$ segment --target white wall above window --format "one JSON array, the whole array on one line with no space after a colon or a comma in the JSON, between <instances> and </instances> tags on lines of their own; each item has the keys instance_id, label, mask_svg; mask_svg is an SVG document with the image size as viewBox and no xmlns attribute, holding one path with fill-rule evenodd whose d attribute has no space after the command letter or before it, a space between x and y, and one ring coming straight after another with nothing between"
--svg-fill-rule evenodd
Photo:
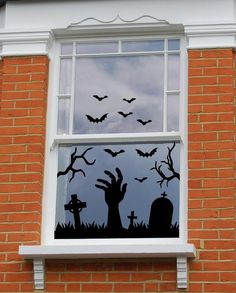
<instances>
[{"instance_id":1,"label":"white wall above window","mask_svg":"<svg viewBox=\"0 0 236 293\"><path fill-rule=\"evenodd\" d=\"M123 18L127 20L132 20L144 15L151 15L156 18L160 19L164 19L171 23L196 23L215 23L225 21L230 21L234 20L234 1L232 0L181 0L131 0L121 1L117 0L101 1L56 1L51 0L47 1L7 1L6 8L6 29L19 28L44 28L42 27L63 28L72 23L78 22L88 17L92 16L100 20L109 21L115 18L118 14Z\"/></svg>"},{"instance_id":2,"label":"white wall above window","mask_svg":"<svg viewBox=\"0 0 236 293\"><path fill-rule=\"evenodd\" d=\"M126 26L134 31L141 30L145 33L170 31L185 34L187 38L187 48L196 48L236 47L235 35L236 31L235 12L235 0L201 0L197 1L193 0L158 0L154 1L148 0L138 0L119 1L115 0L107 1L52 1L7 1L5 6L0 8L0 46L3 45L1 56L12 55L43 54L48 54L49 50L51 37L62 37L62 35L78 35L91 33L93 31L97 33L101 29L112 28L114 33L123 30ZM43 33L49 34L39 41L38 37Z\"/></svg>"}]
</instances>

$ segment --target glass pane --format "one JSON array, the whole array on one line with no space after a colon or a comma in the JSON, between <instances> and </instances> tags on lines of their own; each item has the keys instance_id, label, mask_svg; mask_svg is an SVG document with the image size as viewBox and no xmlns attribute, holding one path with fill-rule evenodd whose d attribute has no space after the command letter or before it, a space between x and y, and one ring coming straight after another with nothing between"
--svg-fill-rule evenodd
<instances>
[{"instance_id":1,"label":"glass pane","mask_svg":"<svg viewBox=\"0 0 236 293\"><path fill-rule=\"evenodd\" d=\"M170 131L178 131L179 129L179 95L171 94L170 95L169 93L167 102L168 108L168 113L167 130Z\"/></svg>"},{"instance_id":2,"label":"glass pane","mask_svg":"<svg viewBox=\"0 0 236 293\"><path fill-rule=\"evenodd\" d=\"M168 56L168 60L167 77L168 75L167 84L168 90L179 90L180 80L180 58L179 54L169 54Z\"/></svg>"},{"instance_id":3,"label":"glass pane","mask_svg":"<svg viewBox=\"0 0 236 293\"><path fill-rule=\"evenodd\" d=\"M72 71L72 59L70 58L63 58L61 59L60 68L60 82L59 93L62 94L70 94L71 92Z\"/></svg>"},{"instance_id":4,"label":"glass pane","mask_svg":"<svg viewBox=\"0 0 236 293\"><path fill-rule=\"evenodd\" d=\"M148 40L146 41L123 41L122 44L122 52L137 52L154 51L163 51L164 49L164 40Z\"/></svg>"},{"instance_id":5,"label":"glass pane","mask_svg":"<svg viewBox=\"0 0 236 293\"><path fill-rule=\"evenodd\" d=\"M59 146L59 152L57 180L57 207L55 223L55 238L118 238L179 237L179 208L180 148L179 143L169 142L160 143L124 144L85 145ZM170 167L170 161L174 163Z\"/></svg>"},{"instance_id":6,"label":"glass pane","mask_svg":"<svg viewBox=\"0 0 236 293\"><path fill-rule=\"evenodd\" d=\"M57 133L60 134L68 134L69 132L69 126L70 108L70 98L66 97L64 98L60 97L58 101L58 116L57 129Z\"/></svg>"},{"instance_id":7,"label":"glass pane","mask_svg":"<svg viewBox=\"0 0 236 293\"><path fill-rule=\"evenodd\" d=\"M103 42L99 43L80 43L76 45L76 53L79 54L87 54L106 53L114 53L118 52L118 42Z\"/></svg>"},{"instance_id":8,"label":"glass pane","mask_svg":"<svg viewBox=\"0 0 236 293\"><path fill-rule=\"evenodd\" d=\"M176 50L180 50L180 40L178 39L174 39L172 40L168 40L168 49L169 51Z\"/></svg>"},{"instance_id":9,"label":"glass pane","mask_svg":"<svg viewBox=\"0 0 236 293\"><path fill-rule=\"evenodd\" d=\"M61 45L61 54L64 55L72 55L73 51L73 43L64 43L62 44Z\"/></svg>"},{"instance_id":10,"label":"glass pane","mask_svg":"<svg viewBox=\"0 0 236 293\"><path fill-rule=\"evenodd\" d=\"M163 55L156 56L148 55L150 56L109 57L77 58L76 65L74 119L73 132L77 134L100 133L148 132L158 131L162 131L163 104L164 64L164 59Z\"/></svg>"}]
</instances>

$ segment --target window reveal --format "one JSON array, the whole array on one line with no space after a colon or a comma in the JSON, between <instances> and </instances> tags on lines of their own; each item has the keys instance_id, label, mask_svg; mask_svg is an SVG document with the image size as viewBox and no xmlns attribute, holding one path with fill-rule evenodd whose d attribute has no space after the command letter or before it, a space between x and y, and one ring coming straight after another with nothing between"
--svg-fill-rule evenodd
<instances>
[{"instance_id":1,"label":"window reveal","mask_svg":"<svg viewBox=\"0 0 236 293\"><path fill-rule=\"evenodd\" d=\"M58 152L57 197L55 232L55 239L78 238L124 238L179 237L180 167L180 141L163 140L147 141L142 138L149 133L166 133L170 131L179 131L180 63L179 40L169 39L147 41L127 41L96 43L67 43L62 45L61 52L60 81L58 99L58 135L68 136L67 143L60 144ZM120 135L119 143L110 141L106 143L106 134ZM80 135L87 135L92 143L88 144L79 142ZM133 140L127 141L122 142L123 134L130 134ZM98 134L104 137L104 143L98 143L96 139ZM78 137L78 144L69 140L74 137Z\"/></svg>"}]
</instances>

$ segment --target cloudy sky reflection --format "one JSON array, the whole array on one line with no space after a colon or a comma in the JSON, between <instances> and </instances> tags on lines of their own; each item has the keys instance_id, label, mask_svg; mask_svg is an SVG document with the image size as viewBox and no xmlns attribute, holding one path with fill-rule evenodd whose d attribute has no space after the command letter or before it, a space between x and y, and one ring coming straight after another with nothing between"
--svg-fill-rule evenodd
<instances>
[{"instance_id":1,"label":"cloudy sky reflection","mask_svg":"<svg viewBox=\"0 0 236 293\"><path fill-rule=\"evenodd\" d=\"M80 58L76 61L75 99L74 132L78 134L96 133L138 132L155 131L162 131L163 123L163 98L164 59L163 55L157 56L152 55L150 56L109 57ZM89 115L95 118L100 118L104 113L108 113L107 118L102 122L96 123L90 122L85 115ZM93 95L103 96L107 95L109 97L101 101L96 100ZM132 112L132 114L125 118L117 113L120 111L126 113ZM141 119L144 121L150 120L152 121L144 126L136 120ZM127 99L136 98L132 103L124 102L123 98Z\"/></svg>"}]
</instances>

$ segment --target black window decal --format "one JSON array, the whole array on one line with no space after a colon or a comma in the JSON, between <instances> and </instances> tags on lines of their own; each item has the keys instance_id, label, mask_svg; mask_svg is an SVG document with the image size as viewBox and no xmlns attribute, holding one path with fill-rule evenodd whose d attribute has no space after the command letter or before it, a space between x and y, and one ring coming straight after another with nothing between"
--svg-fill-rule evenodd
<instances>
[{"instance_id":1,"label":"black window decal","mask_svg":"<svg viewBox=\"0 0 236 293\"><path fill-rule=\"evenodd\" d=\"M57 191L57 211L55 227L55 239L106 238L124 238L179 237L179 164L180 148L179 143L160 142L155 143L104 144L59 146L58 182Z\"/></svg>"}]
</instances>

